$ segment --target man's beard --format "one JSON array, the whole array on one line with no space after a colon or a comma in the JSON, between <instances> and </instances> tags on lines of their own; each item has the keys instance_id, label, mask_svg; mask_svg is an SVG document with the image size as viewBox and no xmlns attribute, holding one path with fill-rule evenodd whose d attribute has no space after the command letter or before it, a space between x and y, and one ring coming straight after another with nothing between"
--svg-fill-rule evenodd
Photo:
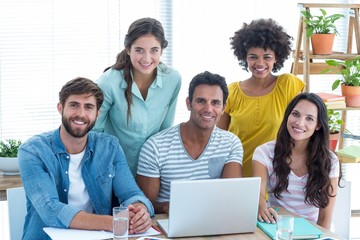
<instances>
[{"instance_id":1,"label":"man's beard","mask_svg":"<svg viewBox=\"0 0 360 240\"><path fill-rule=\"evenodd\" d=\"M73 120L69 119L69 121L63 114L62 116L62 123L67 132L72 136L76 138L81 138L85 136L94 126L95 125L95 121L91 122L85 130L75 130L70 127L70 123L69 122ZM83 120L76 119L76 120L83 121Z\"/></svg>"}]
</instances>

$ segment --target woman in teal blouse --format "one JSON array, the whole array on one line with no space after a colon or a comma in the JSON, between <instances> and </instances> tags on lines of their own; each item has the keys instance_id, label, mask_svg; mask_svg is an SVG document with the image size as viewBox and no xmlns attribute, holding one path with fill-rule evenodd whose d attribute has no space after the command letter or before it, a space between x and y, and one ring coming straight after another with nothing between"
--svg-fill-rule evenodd
<instances>
[{"instance_id":1,"label":"woman in teal blouse","mask_svg":"<svg viewBox=\"0 0 360 240\"><path fill-rule=\"evenodd\" d=\"M167 46L168 42L165 38L163 28L160 22L155 19L149 18L143 18L137 20L130 25L129 29L124 41L125 49L118 54L116 63L111 67L106 70L97 82L104 93L104 100L94 130L107 132L117 137L124 151L130 168L135 177L137 168L138 156L143 143L152 135L160 131L173 125L178 96L181 86L181 75L174 69L161 63L160 59L162 52Z\"/></svg>"}]
</instances>

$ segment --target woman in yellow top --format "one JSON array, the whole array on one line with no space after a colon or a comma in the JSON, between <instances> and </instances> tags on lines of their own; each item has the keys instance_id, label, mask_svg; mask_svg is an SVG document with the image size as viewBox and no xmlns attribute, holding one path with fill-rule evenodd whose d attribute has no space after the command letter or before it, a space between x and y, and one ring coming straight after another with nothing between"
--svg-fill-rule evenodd
<instances>
[{"instance_id":1,"label":"woman in yellow top","mask_svg":"<svg viewBox=\"0 0 360 240\"><path fill-rule=\"evenodd\" d=\"M232 132L238 136L242 142L244 151L243 164L243 176L252 176L252 156L256 147L264 143L275 139L278 129L280 125L286 108L288 104L296 95L304 90L305 84L302 80L293 75L289 74L273 75L284 66L284 62L290 56L293 37L289 36L280 25L271 19L259 19L253 21L249 24L244 23L242 28L234 33L236 34L231 38L231 45L235 55L243 69L249 72L250 71L252 75L247 80L232 83L228 86L229 92L225 111L217 126L221 128Z\"/></svg>"}]
</instances>

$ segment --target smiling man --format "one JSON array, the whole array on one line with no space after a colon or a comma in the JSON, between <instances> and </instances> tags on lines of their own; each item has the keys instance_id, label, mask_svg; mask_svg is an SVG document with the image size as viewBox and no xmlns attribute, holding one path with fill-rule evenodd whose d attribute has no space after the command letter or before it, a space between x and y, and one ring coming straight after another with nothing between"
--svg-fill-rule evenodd
<instances>
[{"instance_id":1,"label":"smiling man","mask_svg":"<svg viewBox=\"0 0 360 240\"><path fill-rule=\"evenodd\" d=\"M225 104L228 94L227 86L225 80L222 76L215 74L206 71L195 76L190 83L189 90L189 95L186 100L187 107L190 112L190 119L186 122L164 130L154 135L147 140L141 149L137 173L137 182L146 195L152 202L155 208L156 213L168 213L170 188L170 182L179 179L205 179L238 177L242 177L242 165L243 149L239 138L230 132L222 130L216 127L217 123L224 111Z\"/></svg>"},{"instance_id":2,"label":"smiling man","mask_svg":"<svg viewBox=\"0 0 360 240\"><path fill-rule=\"evenodd\" d=\"M112 231L112 211L113 203L129 206L129 233L139 233L148 230L151 226L151 220L150 216L154 214L153 206L136 184L128 166L126 159L117 139L105 133L90 132L94 125L104 98L101 89L93 81L83 78L77 78L70 81L63 86L59 94L59 102L56 106L62 118L61 127L53 131L34 136L21 145L18 155L21 177L26 194L27 202L27 213L25 221L24 231L22 239L50 239L43 230L44 227L69 228L79 229ZM113 195L119 203L113 200Z\"/></svg>"}]
</instances>

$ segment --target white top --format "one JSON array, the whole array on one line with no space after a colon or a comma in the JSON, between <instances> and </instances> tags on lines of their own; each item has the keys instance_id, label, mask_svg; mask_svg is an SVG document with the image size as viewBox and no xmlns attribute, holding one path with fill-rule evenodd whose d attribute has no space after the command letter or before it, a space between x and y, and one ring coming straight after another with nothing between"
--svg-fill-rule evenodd
<instances>
[{"instance_id":1,"label":"white top","mask_svg":"<svg viewBox=\"0 0 360 240\"><path fill-rule=\"evenodd\" d=\"M87 191L83 180L81 174L81 164L85 151L85 150L78 154L70 154L69 171L68 170L69 176L69 183L68 204L79 208L86 211L87 212L91 213L95 210L93 208Z\"/></svg>"},{"instance_id":2,"label":"white top","mask_svg":"<svg viewBox=\"0 0 360 240\"><path fill-rule=\"evenodd\" d=\"M305 204L305 188L308 178L308 174L299 177L291 171L288 177L289 181L288 188L287 190L290 192L285 191L281 193L282 198L278 199L271 193L269 193L269 201L271 206L278 206L282 207L303 217L313 222L317 222L319 210L316 206ZM272 162L273 161L274 153L275 141L270 141L256 148L253 155L253 160L257 161L264 165L267 169L268 174L267 189L270 190L274 188L276 181L276 176L274 173ZM339 177L339 161L336 155L331 152L332 156L332 168L330 174L330 178Z\"/></svg>"}]
</instances>

